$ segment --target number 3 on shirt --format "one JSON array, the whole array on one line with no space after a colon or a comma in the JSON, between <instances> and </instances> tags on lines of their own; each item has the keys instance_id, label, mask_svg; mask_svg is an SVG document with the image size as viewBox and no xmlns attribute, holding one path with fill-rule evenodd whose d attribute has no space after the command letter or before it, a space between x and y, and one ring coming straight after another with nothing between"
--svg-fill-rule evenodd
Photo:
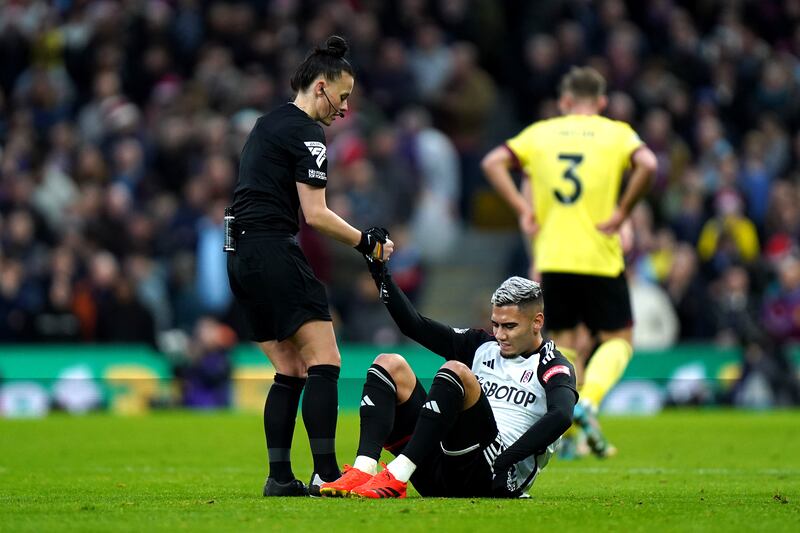
<instances>
[{"instance_id":1,"label":"number 3 on shirt","mask_svg":"<svg viewBox=\"0 0 800 533\"><path fill-rule=\"evenodd\" d=\"M568 195L563 194L560 190L554 190L555 197L560 202L567 205L575 203L582 193L582 185L580 179L574 172L577 167L583 161L583 154L566 154L562 153L558 155L558 159L562 161L567 161L568 165L562 177L566 180L572 182L573 186L573 190L572 194Z\"/></svg>"}]
</instances>

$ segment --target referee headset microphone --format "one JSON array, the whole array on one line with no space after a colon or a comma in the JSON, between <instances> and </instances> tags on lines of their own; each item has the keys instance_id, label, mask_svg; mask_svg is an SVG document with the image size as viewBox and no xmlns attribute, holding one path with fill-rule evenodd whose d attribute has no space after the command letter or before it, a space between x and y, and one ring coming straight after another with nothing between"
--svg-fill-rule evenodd
<instances>
[{"instance_id":1,"label":"referee headset microphone","mask_svg":"<svg viewBox=\"0 0 800 533\"><path fill-rule=\"evenodd\" d=\"M327 94L325 87L321 88L323 94L331 107L335 111L330 115L339 117L344 119L345 115L344 112L335 106L332 101Z\"/></svg>"}]
</instances>

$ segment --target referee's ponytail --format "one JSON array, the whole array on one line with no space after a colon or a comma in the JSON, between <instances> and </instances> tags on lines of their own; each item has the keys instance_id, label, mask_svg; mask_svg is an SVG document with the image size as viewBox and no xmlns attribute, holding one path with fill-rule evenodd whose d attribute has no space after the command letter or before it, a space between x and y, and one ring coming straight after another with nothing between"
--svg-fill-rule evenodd
<instances>
[{"instance_id":1,"label":"referee's ponytail","mask_svg":"<svg viewBox=\"0 0 800 533\"><path fill-rule=\"evenodd\" d=\"M326 80L333 81L339 79L344 71L354 77L354 71L351 65L344 57L348 49L348 45L344 37L333 35L327 39L324 47L315 47L298 67L291 78L291 88L296 92L301 91L309 87L321 73Z\"/></svg>"}]
</instances>

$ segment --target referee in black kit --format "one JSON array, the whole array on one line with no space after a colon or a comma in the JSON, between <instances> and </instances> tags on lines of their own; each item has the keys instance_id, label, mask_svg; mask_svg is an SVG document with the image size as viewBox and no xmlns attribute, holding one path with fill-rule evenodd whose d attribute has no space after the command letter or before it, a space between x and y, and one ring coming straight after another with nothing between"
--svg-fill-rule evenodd
<instances>
[{"instance_id":1,"label":"referee in black kit","mask_svg":"<svg viewBox=\"0 0 800 533\"><path fill-rule=\"evenodd\" d=\"M264 422L270 470L263 492L264 496L287 496L318 495L320 483L337 479L340 475L334 446L338 404L337 382L340 370L340 358L324 288L312 271L295 237L299 229L298 210L301 206L306 222L317 230L375 259L387 261L394 247L385 230L374 227L362 233L326 207L327 168L325 136L319 122L328 126L338 117L343 117L348 108L347 99L354 87L353 68L344 57L348 47L343 37L331 36L324 46L312 50L291 77L291 87L296 93L295 99L259 118L243 148L232 208L234 219L235 251L228 254L228 272L230 284L237 301L242 307L254 341L258 343L276 370L274 383L268 394L264 411ZM290 464L290 452L298 405L304 389L302 413L313 456L314 472L308 487L295 477Z\"/></svg>"}]
</instances>

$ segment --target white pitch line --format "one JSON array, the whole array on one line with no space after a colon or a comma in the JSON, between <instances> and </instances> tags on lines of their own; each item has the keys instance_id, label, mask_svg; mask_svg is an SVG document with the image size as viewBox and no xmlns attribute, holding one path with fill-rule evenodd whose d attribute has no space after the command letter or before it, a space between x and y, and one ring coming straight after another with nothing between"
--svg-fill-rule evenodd
<instances>
[{"instance_id":1,"label":"white pitch line","mask_svg":"<svg viewBox=\"0 0 800 533\"><path fill-rule=\"evenodd\" d=\"M796 475L800 474L800 469L791 468L789 469L769 468L743 469L721 468L686 468L682 469L678 468L624 468L602 467L589 467L585 468L575 467L558 467L557 470L562 472L596 474L619 473L646 475L660 475L664 474L668 475L687 474L712 475L742 475L746 474L769 475Z\"/></svg>"}]
</instances>

